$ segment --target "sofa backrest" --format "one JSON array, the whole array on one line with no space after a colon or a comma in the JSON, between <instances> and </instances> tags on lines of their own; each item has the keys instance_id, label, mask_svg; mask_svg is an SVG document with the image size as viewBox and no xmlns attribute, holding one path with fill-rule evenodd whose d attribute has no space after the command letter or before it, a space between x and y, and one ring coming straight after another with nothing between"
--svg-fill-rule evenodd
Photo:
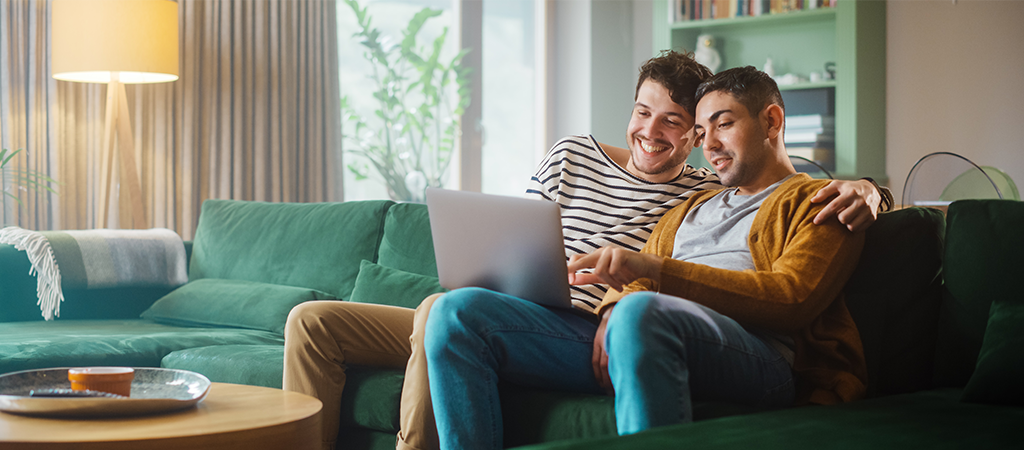
<instances>
[{"instance_id":1,"label":"sofa backrest","mask_svg":"<svg viewBox=\"0 0 1024 450\"><path fill-rule=\"evenodd\" d=\"M427 209L426 204L402 203L393 206L388 210L377 262L382 266L427 276L437 277L437 270Z\"/></svg>"},{"instance_id":2,"label":"sofa backrest","mask_svg":"<svg viewBox=\"0 0 1024 450\"><path fill-rule=\"evenodd\" d=\"M942 252L944 223L941 212L928 208L908 208L880 214L877 221L866 231L865 244L857 268L844 288L846 302L861 335L868 372L868 397L911 392L931 387L936 330L940 301Z\"/></svg>"},{"instance_id":3,"label":"sofa backrest","mask_svg":"<svg viewBox=\"0 0 1024 450\"><path fill-rule=\"evenodd\" d=\"M316 289L345 299L351 292L362 260L375 261L382 234L386 212L394 203L390 201L356 201L341 203L272 203L224 200L206 200L203 206L194 240L189 270L189 281L206 278L243 280Z\"/></svg>"},{"instance_id":4,"label":"sofa backrest","mask_svg":"<svg viewBox=\"0 0 1024 450\"><path fill-rule=\"evenodd\" d=\"M974 372L985 333L992 301L1004 298L1021 298L1022 266L1021 258L1024 253L1024 234L1021 227L1024 222L1024 202L1009 200L962 200L950 205L947 212L943 294L936 353L935 382L938 387L963 387Z\"/></svg>"},{"instance_id":5,"label":"sofa backrest","mask_svg":"<svg viewBox=\"0 0 1024 450\"><path fill-rule=\"evenodd\" d=\"M112 320L135 319L154 302L172 290L165 287L141 287L85 288L63 287L64 302L61 302L58 320ZM25 251L16 249L13 245L0 244L0 322L39 321L44 320L38 303L37 286L37 276L30 274L31 264ZM192 248L191 242L184 242L187 258Z\"/></svg>"}]
</instances>

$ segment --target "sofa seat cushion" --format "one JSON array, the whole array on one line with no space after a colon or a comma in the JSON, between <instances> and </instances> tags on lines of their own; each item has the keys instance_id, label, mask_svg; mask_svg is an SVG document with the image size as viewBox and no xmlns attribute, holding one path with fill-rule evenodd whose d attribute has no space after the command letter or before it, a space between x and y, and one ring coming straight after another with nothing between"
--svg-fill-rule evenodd
<instances>
[{"instance_id":1,"label":"sofa seat cushion","mask_svg":"<svg viewBox=\"0 0 1024 450\"><path fill-rule=\"evenodd\" d=\"M506 383L499 385L504 422L505 447L530 443L616 434L614 415L614 400L611 396L592 395L528 388ZM361 428L395 435L399 429L399 407L404 371L356 366L348 366L345 391L341 403L341 430ZM699 420L756 412L755 408L720 403L694 402L694 419Z\"/></svg>"},{"instance_id":2,"label":"sofa seat cushion","mask_svg":"<svg viewBox=\"0 0 1024 450\"><path fill-rule=\"evenodd\" d=\"M56 367L108 365L142 367L159 367L163 357L169 353L181 349L222 344L284 344L281 336L271 332L233 328L199 328L172 326L141 319L131 320L26 322L0 323L0 373L41 368Z\"/></svg>"},{"instance_id":3,"label":"sofa seat cushion","mask_svg":"<svg viewBox=\"0 0 1024 450\"><path fill-rule=\"evenodd\" d=\"M347 376L345 389L342 396L340 424L342 428L359 427L394 434L399 431L399 408L404 374L404 370L370 368L372 367L349 366L346 371Z\"/></svg>"},{"instance_id":4,"label":"sofa seat cushion","mask_svg":"<svg viewBox=\"0 0 1024 450\"><path fill-rule=\"evenodd\" d=\"M837 405L804 407L662 427L629 436L576 440L527 447L536 450L599 450L651 448L681 448L726 449L749 448L789 450L795 448L903 449L912 448L1019 448L1019 424L1024 422L1024 408L960 403L960 389L946 389L885 397Z\"/></svg>"},{"instance_id":5,"label":"sofa seat cushion","mask_svg":"<svg viewBox=\"0 0 1024 450\"><path fill-rule=\"evenodd\" d=\"M203 204L194 240L188 279L214 278L244 280L315 289L346 299L352 290L361 260L375 261L382 234L386 211L394 203L389 201L357 201L341 203L271 203L225 200L207 200Z\"/></svg>"},{"instance_id":6,"label":"sofa seat cushion","mask_svg":"<svg viewBox=\"0 0 1024 450\"><path fill-rule=\"evenodd\" d=\"M614 398L610 396L572 393L523 387L507 383L499 386L504 424L504 446L509 447L541 442L617 435L614 408ZM716 402L696 401L692 404L694 420L700 421L723 417L760 412L756 407Z\"/></svg>"},{"instance_id":7,"label":"sofa seat cushion","mask_svg":"<svg viewBox=\"0 0 1024 450\"><path fill-rule=\"evenodd\" d=\"M161 367L174 369L187 370L202 374L214 382L253 385L280 389L282 385L284 350L283 345L234 344L236 345L217 345L185 349L171 352L162 359Z\"/></svg>"}]
</instances>

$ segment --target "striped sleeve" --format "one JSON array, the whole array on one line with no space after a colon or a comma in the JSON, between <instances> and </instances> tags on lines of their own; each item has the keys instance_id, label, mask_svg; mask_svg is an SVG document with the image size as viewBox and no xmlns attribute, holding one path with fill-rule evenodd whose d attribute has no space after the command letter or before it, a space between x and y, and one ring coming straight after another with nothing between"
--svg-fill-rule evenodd
<instances>
[{"instance_id":1,"label":"striped sleeve","mask_svg":"<svg viewBox=\"0 0 1024 450\"><path fill-rule=\"evenodd\" d=\"M529 183L527 196L556 202L560 205L566 256L588 253L607 245L640 251L662 215L697 191L721 188L716 176L706 169L696 169L686 166L680 176L668 183L650 183L629 173L610 158L592 136L570 136L559 141L548 152ZM600 303L607 289L604 285L572 286L572 296L577 307L593 311Z\"/></svg>"}]
</instances>

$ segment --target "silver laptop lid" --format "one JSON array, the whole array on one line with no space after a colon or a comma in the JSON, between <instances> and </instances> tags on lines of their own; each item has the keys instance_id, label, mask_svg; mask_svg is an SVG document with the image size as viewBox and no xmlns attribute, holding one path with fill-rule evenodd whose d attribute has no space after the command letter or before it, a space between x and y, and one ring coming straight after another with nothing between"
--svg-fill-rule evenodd
<instances>
[{"instance_id":1,"label":"silver laptop lid","mask_svg":"<svg viewBox=\"0 0 1024 450\"><path fill-rule=\"evenodd\" d=\"M440 285L448 289L467 287L482 287L548 306L572 308L567 267L558 205L552 202L514 197L429 188L425 191Z\"/></svg>"}]
</instances>

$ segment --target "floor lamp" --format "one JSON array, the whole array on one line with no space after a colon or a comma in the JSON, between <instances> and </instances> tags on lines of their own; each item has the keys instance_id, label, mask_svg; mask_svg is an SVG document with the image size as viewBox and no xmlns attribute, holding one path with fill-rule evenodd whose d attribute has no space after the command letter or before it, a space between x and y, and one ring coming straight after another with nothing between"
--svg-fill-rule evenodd
<instances>
[{"instance_id":1,"label":"floor lamp","mask_svg":"<svg viewBox=\"0 0 1024 450\"><path fill-rule=\"evenodd\" d=\"M101 170L98 227L107 228L115 159L120 161L121 194L130 197L131 226L121 224L121 228L148 228L138 171L135 161L134 143L131 130L125 84L170 82L179 78L178 4L170 0L53 0L51 14L51 60L52 76L58 80L108 84Z\"/></svg>"}]
</instances>

